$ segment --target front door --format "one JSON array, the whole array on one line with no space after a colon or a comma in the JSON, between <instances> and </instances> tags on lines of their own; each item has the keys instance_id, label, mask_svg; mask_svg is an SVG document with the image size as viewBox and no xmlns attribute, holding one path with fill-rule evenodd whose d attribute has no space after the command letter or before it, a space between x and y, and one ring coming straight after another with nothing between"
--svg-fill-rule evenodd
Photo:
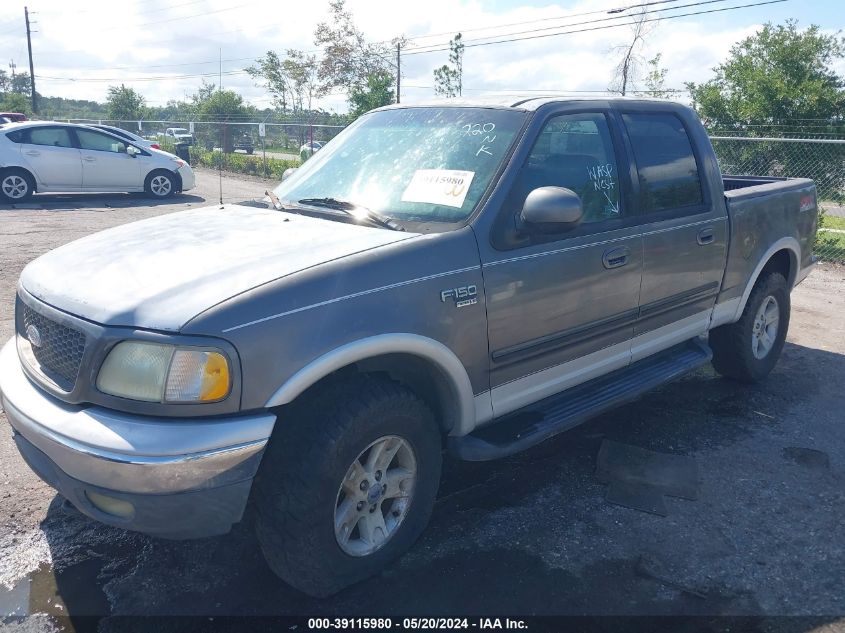
<instances>
[{"instance_id":1,"label":"front door","mask_svg":"<svg viewBox=\"0 0 845 633\"><path fill-rule=\"evenodd\" d=\"M567 187L580 196L584 212L580 226L564 234L548 235L519 231L522 241L505 250L490 251L482 255L489 332L492 414L497 417L599 375L628 364L634 324L637 317L642 265L642 232L630 216L621 193L619 141L603 111L551 116L542 128L505 204L512 226L528 193L541 186Z\"/></svg>"},{"instance_id":2,"label":"front door","mask_svg":"<svg viewBox=\"0 0 845 633\"><path fill-rule=\"evenodd\" d=\"M702 186L699 164L690 136L682 120L673 112L624 112L621 117L633 151L639 182L638 210L643 224L643 273L639 319L636 326L631 358L635 361L707 331L713 306L720 287L725 266L727 235L725 207Z\"/></svg>"},{"instance_id":3,"label":"front door","mask_svg":"<svg viewBox=\"0 0 845 633\"><path fill-rule=\"evenodd\" d=\"M141 158L129 155L126 151L127 144L116 137L96 131L76 128L75 132L79 142L82 162L83 178L83 185L86 190L99 190L103 191L136 189L141 187Z\"/></svg>"},{"instance_id":4,"label":"front door","mask_svg":"<svg viewBox=\"0 0 845 633\"><path fill-rule=\"evenodd\" d=\"M24 129L20 149L23 161L35 175L38 181L52 190L78 190L82 180L80 154L74 143L67 127L55 125L43 126L39 125Z\"/></svg>"}]
</instances>

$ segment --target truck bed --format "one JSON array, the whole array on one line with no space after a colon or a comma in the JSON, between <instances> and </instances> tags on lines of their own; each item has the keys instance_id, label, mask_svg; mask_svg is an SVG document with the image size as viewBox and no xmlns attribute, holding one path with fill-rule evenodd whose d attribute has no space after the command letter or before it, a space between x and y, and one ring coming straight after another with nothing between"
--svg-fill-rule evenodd
<instances>
[{"instance_id":1,"label":"truck bed","mask_svg":"<svg viewBox=\"0 0 845 633\"><path fill-rule=\"evenodd\" d=\"M812 179L794 178L725 175L723 179L730 234L729 248L725 276L717 303L721 303L741 296L758 263L766 261L765 252L778 243L784 243L784 238L797 245L800 253L795 273L811 265L813 261L812 249L815 240L818 218L816 189Z\"/></svg>"}]
</instances>

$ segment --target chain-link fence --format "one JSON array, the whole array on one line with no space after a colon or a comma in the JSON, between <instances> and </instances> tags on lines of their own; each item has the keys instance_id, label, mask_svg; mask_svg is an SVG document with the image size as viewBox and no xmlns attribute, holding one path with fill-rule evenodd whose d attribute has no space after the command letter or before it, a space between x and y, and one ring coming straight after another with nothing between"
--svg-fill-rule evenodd
<instances>
[{"instance_id":1,"label":"chain-link fence","mask_svg":"<svg viewBox=\"0 0 845 633\"><path fill-rule=\"evenodd\" d=\"M346 126L306 122L204 121L145 120L141 121L111 120L69 119L70 122L92 125L112 126L139 136L166 151L177 153L187 148L191 164L264 177L278 180L287 168L298 165L340 132Z\"/></svg>"},{"instance_id":2,"label":"chain-link fence","mask_svg":"<svg viewBox=\"0 0 845 633\"><path fill-rule=\"evenodd\" d=\"M820 226L815 247L815 254L823 260L845 263L845 174L845 139L767 138L724 136L710 136L723 174L798 177L812 178L816 183L820 214Z\"/></svg>"},{"instance_id":3,"label":"chain-link fence","mask_svg":"<svg viewBox=\"0 0 845 633\"><path fill-rule=\"evenodd\" d=\"M341 131L346 126L310 122L172 121L123 121L70 119L71 123L111 125L133 133L158 144L167 151L177 152L177 143L188 144L192 164L259 176L279 180L287 168L300 164ZM812 178L817 186L821 222L814 252L823 260L845 263L845 139L767 138L714 135L710 138L724 174L799 177Z\"/></svg>"}]
</instances>

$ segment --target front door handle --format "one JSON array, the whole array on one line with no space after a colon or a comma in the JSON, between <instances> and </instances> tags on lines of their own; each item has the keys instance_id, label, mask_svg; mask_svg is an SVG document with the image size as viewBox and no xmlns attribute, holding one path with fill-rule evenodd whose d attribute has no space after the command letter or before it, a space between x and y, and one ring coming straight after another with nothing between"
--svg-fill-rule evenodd
<instances>
[{"instance_id":1,"label":"front door handle","mask_svg":"<svg viewBox=\"0 0 845 633\"><path fill-rule=\"evenodd\" d=\"M708 227L703 229L698 233L697 238L697 243L700 245L705 245L713 243L715 238L714 235L714 231L713 227Z\"/></svg>"},{"instance_id":2,"label":"front door handle","mask_svg":"<svg viewBox=\"0 0 845 633\"><path fill-rule=\"evenodd\" d=\"M603 255L602 261L605 268L608 269L617 268L625 265L628 263L630 256L630 249L627 247L619 247L606 251Z\"/></svg>"},{"instance_id":3,"label":"front door handle","mask_svg":"<svg viewBox=\"0 0 845 633\"><path fill-rule=\"evenodd\" d=\"M96 158L92 156L83 156L83 160L87 162L95 162L96 160Z\"/></svg>"}]
</instances>

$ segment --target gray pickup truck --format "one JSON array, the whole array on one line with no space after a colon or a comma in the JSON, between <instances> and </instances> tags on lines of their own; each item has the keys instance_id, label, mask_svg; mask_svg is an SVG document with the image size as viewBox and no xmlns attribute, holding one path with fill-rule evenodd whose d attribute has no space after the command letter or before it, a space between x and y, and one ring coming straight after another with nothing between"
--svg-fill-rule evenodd
<instances>
[{"instance_id":1,"label":"gray pickup truck","mask_svg":"<svg viewBox=\"0 0 845 633\"><path fill-rule=\"evenodd\" d=\"M270 566L283 580L312 595L327 595L374 573L411 546L424 529L435 503L444 451L470 461L512 455L710 361L725 376L748 383L767 376L782 350L790 316L790 290L811 271L817 219L815 186L811 180L721 176L708 136L692 110L680 105L650 100L528 98L501 102L451 100L422 106L392 106L362 116L269 194L267 210L229 204L182 212L125 225L69 243L31 262L21 275L16 301L16 336L0 353L2 402L20 452L35 471L86 515L108 524L164 537L187 538L224 533L247 515Z\"/></svg>"}]
</instances>

